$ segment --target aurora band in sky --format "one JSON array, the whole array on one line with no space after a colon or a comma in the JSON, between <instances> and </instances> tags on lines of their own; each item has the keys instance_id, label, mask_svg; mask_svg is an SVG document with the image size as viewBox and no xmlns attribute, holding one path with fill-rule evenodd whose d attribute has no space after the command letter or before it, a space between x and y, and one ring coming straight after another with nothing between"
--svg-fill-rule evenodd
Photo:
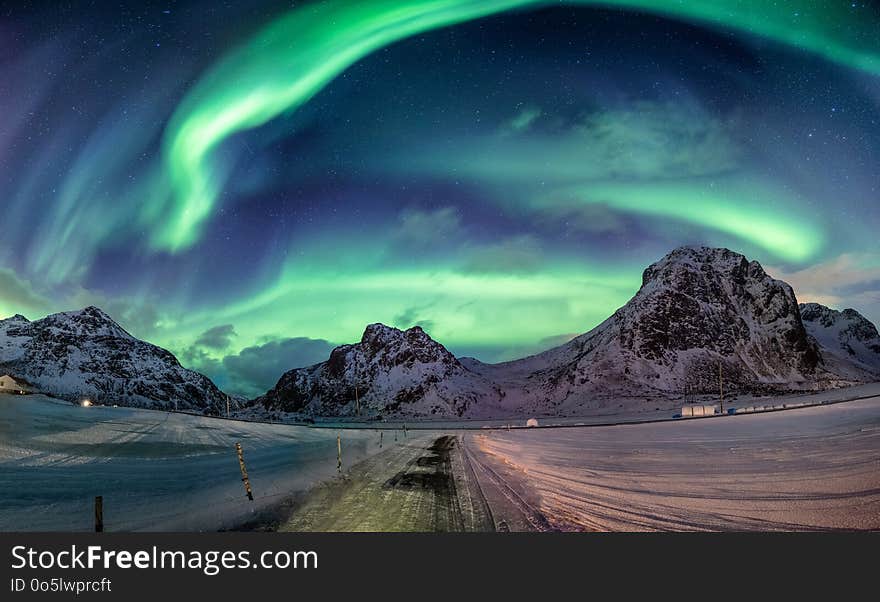
<instances>
[{"instance_id":1,"label":"aurora band in sky","mask_svg":"<svg viewBox=\"0 0 880 602\"><path fill-rule=\"evenodd\" d=\"M533 0L377 0L353 2L328 2L304 6L276 20L242 46L225 57L199 81L178 108L165 133L165 160L170 192L145 208L144 217L153 227L152 243L156 249L176 252L191 246L198 240L201 226L212 214L226 179L226 170L211 156L224 140L238 132L258 127L282 114L296 110L353 63L372 52L411 35L513 9L531 9L552 3ZM819 54L830 60L876 74L880 73L880 42L871 22L853 22L857 18L845 10L844 4L805 0L778 5L762 1L720 0L712 2L607 0L602 2L574 0L566 4L607 5L650 11L676 18L734 28ZM807 258L813 249L780 242L772 224L752 222L754 214L729 207L722 214L707 208L694 212L665 203L662 197L634 203L628 196L617 194L602 199L617 210L684 219L712 228L721 217L729 225L728 230L794 261Z\"/></svg>"}]
</instances>

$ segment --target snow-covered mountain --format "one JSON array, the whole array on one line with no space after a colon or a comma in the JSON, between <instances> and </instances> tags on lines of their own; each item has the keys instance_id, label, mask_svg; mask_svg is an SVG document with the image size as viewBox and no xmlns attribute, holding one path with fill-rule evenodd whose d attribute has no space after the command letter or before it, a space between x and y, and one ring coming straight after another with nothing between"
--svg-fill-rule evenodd
<instances>
[{"instance_id":1,"label":"snow-covered mountain","mask_svg":"<svg viewBox=\"0 0 880 602\"><path fill-rule=\"evenodd\" d=\"M875 326L854 309L835 310L817 303L800 304L801 317L807 331L820 345L825 368L830 372L843 378L860 381L880 379L880 334Z\"/></svg>"},{"instance_id":2,"label":"snow-covered mountain","mask_svg":"<svg viewBox=\"0 0 880 602\"><path fill-rule=\"evenodd\" d=\"M225 397L207 377L182 367L172 353L133 337L101 310L95 307L88 307L83 310L54 314L33 322L19 315L0 321L0 372L24 379L46 394L74 401L87 398L100 402L141 407L189 410L214 413L225 407Z\"/></svg>"},{"instance_id":3,"label":"snow-covered mountain","mask_svg":"<svg viewBox=\"0 0 880 602\"><path fill-rule=\"evenodd\" d=\"M329 416L357 416L371 417L376 415L421 417L442 416L471 416L497 409L504 395L493 383L463 367L451 353L417 326L404 331L381 324L368 325L360 342L335 348L327 361L309 367L291 370L283 375L274 389L255 401L268 411L291 412Z\"/></svg>"},{"instance_id":4,"label":"snow-covered mountain","mask_svg":"<svg viewBox=\"0 0 880 602\"><path fill-rule=\"evenodd\" d=\"M599 326L563 345L532 357L497 365L487 365L471 360L464 365L498 383L531 410L571 411L602 406L605 399L646 397L667 398L689 393L716 393L721 379L728 391L747 392L815 388L821 376L819 349L807 334L799 314L797 301L790 286L767 275L759 263L727 249L682 246L644 270L642 286L633 298Z\"/></svg>"},{"instance_id":5,"label":"snow-covered mountain","mask_svg":"<svg viewBox=\"0 0 880 602\"><path fill-rule=\"evenodd\" d=\"M368 327L360 343L336 348L327 362L287 372L272 391L257 400L266 410L317 415L352 416L355 411L355 383L359 390L362 411L370 415L483 417L519 414L559 414L606 408L679 398L684 394L717 394L720 379L728 393L752 394L815 389L874 379L864 366L850 369L853 356L845 357L848 344L858 361L870 368L877 331L866 321L849 320L834 340L834 359L826 350L828 338L806 328L792 287L767 275L759 263L727 249L682 246L644 270L642 286L632 299L599 326L563 345L531 357L491 366L469 357L458 359L417 327L404 332L377 323Z\"/></svg>"}]
</instances>

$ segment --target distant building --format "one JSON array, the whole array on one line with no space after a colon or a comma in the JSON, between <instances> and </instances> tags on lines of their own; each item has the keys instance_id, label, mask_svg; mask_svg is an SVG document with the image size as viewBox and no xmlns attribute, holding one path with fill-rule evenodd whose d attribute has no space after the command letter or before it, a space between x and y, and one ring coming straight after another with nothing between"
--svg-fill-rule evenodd
<instances>
[{"instance_id":1,"label":"distant building","mask_svg":"<svg viewBox=\"0 0 880 602\"><path fill-rule=\"evenodd\" d=\"M21 394L32 393L34 390L29 384L21 380L16 379L6 373L5 375L0 375L0 393L8 393Z\"/></svg>"}]
</instances>

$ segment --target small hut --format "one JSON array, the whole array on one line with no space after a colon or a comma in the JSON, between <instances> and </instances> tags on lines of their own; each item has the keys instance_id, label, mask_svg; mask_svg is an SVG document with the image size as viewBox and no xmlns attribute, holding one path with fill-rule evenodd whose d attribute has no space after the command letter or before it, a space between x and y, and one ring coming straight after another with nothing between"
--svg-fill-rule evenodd
<instances>
[{"instance_id":1,"label":"small hut","mask_svg":"<svg viewBox=\"0 0 880 602\"><path fill-rule=\"evenodd\" d=\"M15 394L24 394L33 392L33 388L27 383L19 379L17 379L8 374L0 375L0 393Z\"/></svg>"},{"instance_id":2,"label":"small hut","mask_svg":"<svg viewBox=\"0 0 880 602\"><path fill-rule=\"evenodd\" d=\"M526 423L526 427L537 427L538 425L538 420L535 418L529 418Z\"/></svg>"}]
</instances>

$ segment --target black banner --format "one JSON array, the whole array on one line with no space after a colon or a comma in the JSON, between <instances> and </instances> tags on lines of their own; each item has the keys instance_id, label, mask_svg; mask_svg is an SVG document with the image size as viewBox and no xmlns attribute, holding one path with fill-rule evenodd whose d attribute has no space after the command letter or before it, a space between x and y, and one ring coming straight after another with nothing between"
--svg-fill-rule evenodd
<instances>
[{"instance_id":1,"label":"black banner","mask_svg":"<svg viewBox=\"0 0 880 602\"><path fill-rule=\"evenodd\" d=\"M763 588L774 580L788 592L837 580L839 593L874 575L873 550L878 542L877 534L560 534L290 534L224 533L216 534L1 534L3 600L71 598L143 600L198 595L198 599L249 600L278 595L334 600L363 596L402 599L445 593L444 597L470 599L478 591L499 595L571 591L593 592L607 588L622 594L640 589L653 593L709 586L726 590Z\"/></svg>"}]
</instances>

